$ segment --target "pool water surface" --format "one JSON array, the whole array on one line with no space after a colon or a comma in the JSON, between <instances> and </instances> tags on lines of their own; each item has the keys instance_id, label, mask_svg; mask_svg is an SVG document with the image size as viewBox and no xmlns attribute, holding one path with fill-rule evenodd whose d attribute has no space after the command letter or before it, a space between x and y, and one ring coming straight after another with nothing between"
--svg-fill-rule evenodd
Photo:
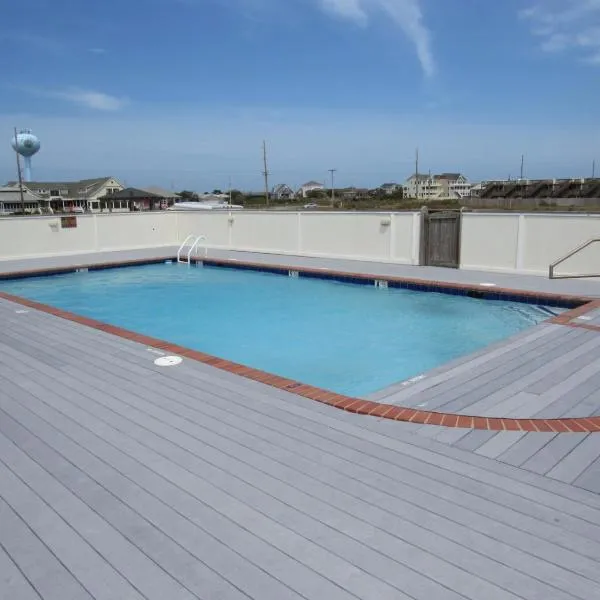
<instances>
[{"instance_id":1,"label":"pool water surface","mask_svg":"<svg viewBox=\"0 0 600 600\"><path fill-rule=\"evenodd\" d=\"M295 278L261 272L170 264L151 265L40 277L0 282L0 290L232 361L339 393L355 396L364 396L492 344L535 325L562 311L528 304L391 288L385 289L319 279Z\"/></svg>"}]
</instances>

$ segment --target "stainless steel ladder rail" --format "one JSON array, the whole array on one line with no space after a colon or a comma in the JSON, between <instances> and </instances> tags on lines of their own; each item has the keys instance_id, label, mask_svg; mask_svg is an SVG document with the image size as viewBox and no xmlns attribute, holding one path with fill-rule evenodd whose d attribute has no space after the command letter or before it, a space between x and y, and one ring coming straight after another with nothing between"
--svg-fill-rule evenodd
<instances>
[{"instance_id":1,"label":"stainless steel ladder rail","mask_svg":"<svg viewBox=\"0 0 600 600\"><path fill-rule=\"evenodd\" d=\"M600 237L594 237L581 244L565 255L553 262L549 267L549 279L583 278L590 277L600 277L600 273L594 274L561 275L555 275L555 268L568 259L595 243L600 242Z\"/></svg>"},{"instance_id":2,"label":"stainless steel ladder rail","mask_svg":"<svg viewBox=\"0 0 600 600\"><path fill-rule=\"evenodd\" d=\"M179 248L177 254L177 262L190 264L192 254L197 248L201 240L207 241L205 235L195 236L193 234L189 234L185 239ZM191 244L184 260L181 256L184 249L189 243L193 238L194 240L192 244ZM206 244L204 248L205 250L205 258L207 255L207 248Z\"/></svg>"},{"instance_id":3,"label":"stainless steel ladder rail","mask_svg":"<svg viewBox=\"0 0 600 600\"><path fill-rule=\"evenodd\" d=\"M198 246L200 241L206 241L206 237L203 235L201 235L196 238L194 242L190 248L187 255L187 263L190 264L192 254L196 249ZM205 243L204 248L204 256L206 259L207 253L207 247Z\"/></svg>"}]
</instances>

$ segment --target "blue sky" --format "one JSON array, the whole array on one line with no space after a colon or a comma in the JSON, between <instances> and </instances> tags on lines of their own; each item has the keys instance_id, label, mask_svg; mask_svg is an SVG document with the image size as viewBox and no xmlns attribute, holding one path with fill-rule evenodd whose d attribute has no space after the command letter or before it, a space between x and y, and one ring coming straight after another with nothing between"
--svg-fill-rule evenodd
<instances>
[{"instance_id":1,"label":"blue sky","mask_svg":"<svg viewBox=\"0 0 600 600\"><path fill-rule=\"evenodd\" d=\"M593 158L600 160L600 0L87 0L31 0L4 4L0 33L0 131L7 142L0 145L0 180L14 179L16 167L8 142L13 126L32 128L42 141L42 150L34 159L35 179L57 179L115 175L131 185L152 185L203 190L228 187L229 176L239 189L261 189L262 139L267 139L272 183L285 182L296 186L310 179L325 180L329 168L337 168L338 184L374 186L386 181L401 181L414 170L414 148L419 146L422 171L461 171L473 180L518 176L522 153L527 177L590 176Z\"/></svg>"}]
</instances>

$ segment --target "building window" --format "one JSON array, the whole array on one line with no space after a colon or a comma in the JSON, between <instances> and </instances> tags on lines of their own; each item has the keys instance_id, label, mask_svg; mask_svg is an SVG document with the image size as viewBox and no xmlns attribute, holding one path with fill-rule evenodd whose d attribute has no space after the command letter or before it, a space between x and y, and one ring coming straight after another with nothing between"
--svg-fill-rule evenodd
<instances>
[{"instance_id":1,"label":"building window","mask_svg":"<svg viewBox=\"0 0 600 600\"><path fill-rule=\"evenodd\" d=\"M92 210L95 210L99 209L99 202L96 201L91 203Z\"/></svg>"},{"instance_id":2,"label":"building window","mask_svg":"<svg viewBox=\"0 0 600 600\"><path fill-rule=\"evenodd\" d=\"M50 195L53 196L60 196L60 190L56 189L52 190L50 190Z\"/></svg>"}]
</instances>

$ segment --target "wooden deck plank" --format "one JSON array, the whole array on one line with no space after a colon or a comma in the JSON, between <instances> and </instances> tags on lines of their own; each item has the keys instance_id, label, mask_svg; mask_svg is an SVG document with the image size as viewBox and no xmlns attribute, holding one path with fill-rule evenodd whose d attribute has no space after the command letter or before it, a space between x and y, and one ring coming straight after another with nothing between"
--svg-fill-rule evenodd
<instances>
[{"instance_id":1,"label":"wooden deck plank","mask_svg":"<svg viewBox=\"0 0 600 600\"><path fill-rule=\"evenodd\" d=\"M312 411L316 410L318 411L320 406L321 405L314 405L310 407ZM289 399L293 399L296 398L291 395L283 393L284 396ZM244 383L243 387L239 385L238 384L238 389L246 389L246 383L248 383L244 381ZM231 381L235 381L231 377L227 380L227 384L229 385ZM204 370L202 374L202 378L206 376L206 370ZM259 389L261 386L256 385L252 387L255 389ZM339 418L339 416L343 414L338 412L334 415ZM193 370L194 374L197 374L198 369L194 368ZM302 401L301 402L301 403L304 407L305 403L306 402ZM585 498L585 501L588 502L590 498ZM219 377L222 377L221 373L219 373ZM258 398L262 397L259 395L257 395ZM571 493L571 490L569 490L569 493ZM235 386L236 384L231 384ZM331 412L328 413L331 415ZM212 378L212 373L211 376Z\"/></svg>"},{"instance_id":2,"label":"wooden deck plank","mask_svg":"<svg viewBox=\"0 0 600 600\"><path fill-rule=\"evenodd\" d=\"M582 443L589 434L571 434L567 435L558 435L542 448L521 466L533 472L541 474L546 474L552 469L580 444Z\"/></svg>"},{"instance_id":3,"label":"wooden deck plank","mask_svg":"<svg viewBox=\"0 0 600 600\"><path fill-rule=\"evenodd\" d=\"M313 406L311 406L311 411L314 410L315 407ZM306 403L304 402L301 403L303 404L301 405L306 406ZM196 369L193 369L194 373L196 373ZM318 405L316 405L316 409L318 409ZM331 416L331 411L329 413ZM184 390L185 392L185 387ZM240 388L243 389L245 388ZM267 399L268 401L268 398Z\"/></svg>"},{"instance_id":4,"label":"wooden deck plank","mask_svg":"<svg viewBox=\"0 0 600 600\"><path fill-rule=\"evenodd\" d=\"M79 535L90 548L94 548L107 564L104 572L109 573L109 565L146 598L159 600L167 597L175 599L191 600L195 597L177 581L168 575L154 563L135 546L126 541L120 532L107 524L99 515L63 486L58 483L52 476L12 443L4 436L0 434L0 453L3 461L32 493L44 498L45 503ZM12 479L9 485L14 485L16 479Z\"/></svg>"},{"instance_id":5,"label":"wooden deck plank","mask_svg":"<svg viewBox=\"0 0 600 600\"><path fill-rule=\"evenodd\" d=\"M212 561L219 555L206 536L190 534L194 527L166 506L158 506L156 511L161 515L155 523L134 510L131 506L140 507L152 504L152 500L131 482L87 451L42 423L37 422L37 428L51 444L47 443L5 412L0 424L0 430L31 457L46 469L121 532L132 542L201 599L225 598L233 600L248 599L247 595L217 571L208 567L202 559ZM175 541L177 531L185 531L183 543L193 549L194 554ZM238 585L246 584L253 575L247 570L237 581ZM26 411L13 404L13 408L24 422L28 422ZM163 532L158 525L164 522L170 522L166 529L174 538ZM219 566L225 573L227 563L231 561L230 557L221 561ZM177 520L182 524L179 528L176 524ZM33 421L29 415L30 426ZM55 450L54 445L63 452Z\"/></svg>"},{"instance_id":6,"label":"wooden deck plank","mask_svg":"<svg viewBox=\"0 0 600 600\"><path fill-rule=\"evenodd\" d=\"M587 331L583 330L583 335L566 334L550 347L546 348L544 352L525 352L520 356L516 357L514 364L515 368L501 374L497 372L494 378L485 384L481 383L479 387L461 398L459 402L452 402L442 405L443 410L454 411L469 411L473 414L487 416L489 409L508 397L524 390L529 383L543 379L546 375L551 373L565 361L597 350L600 346L600 337L592 333L590 338Z\"/></svg>"},{"instance_id":7,"label":"wooden deck plank","mask_svg":"<svg viewBox=\"0 0 600 600\"><path fill-rule=\"evenodd\" d=\"M385 586L380 585L375 581L371 581L372 594L382 594L385 590ZM402 569L397 564L396 567L397 571L400 571L396 577L404 576L402 579L397 579L399 584L402 580L406 586L410 587L410 582L406 581L406 576L410 576L410 572L406 573L402 573ZM403 595L399 589L393 591L389 590L386 594L380 597L398 597L402 599ZM269 518L272 518L274 514L277 515L276 510L273 506L271 501L270 506L273 510L269 510L269 504L264 509L264 514L269 514ZM210 472L214 478L210 480L213 481L215 477L217 481L222 483L226 476L221 473L220 475L215 471ZM372 565L376 568L381 568L385 566L386 561L384 556L379 556L379 562ZM247 488L245 500L250 506L252 503L252 491ZM331 531L322 538L329 540L330 537L335 536L335 532ZM362 549L362 555L366 558L368 558L368 548L364 547ZM213 484L206 480L202 487L213 487ZM173 462L171 468L176 471L179 464L178 462ZM344 542L350 546L350 551L352 548L350 539L349 539ZM195 475L201 477L200 472L196 471ZM228 503L235 502L231 497ZM225 504L221 501L218 505L222 506ZM265 527L264 520L261 524L264 529ZM423 589L426 589L426 585L422 584ZM369 597L369 594L365 593L365 597ZM242 510L239 506L237 510ZM437 591L442 591L440 587ZM215 490L220 488L215 487ZM349 568L351 563L348 563ZM414 572L412 577L415 577ZM317 554L318 550L314 552ZM365 574L363 577L367 578ZM264 498L267 498L266 494ZM358 576L357 572L356 576Z\"/></svg>"},{"instance_id":8,"label":"wooden deck plank","mask_svg":"<svg viewBox=\"0 0 600 600\"><path fill-rule=\"evenodd\" d=\"M568 378L576 374L581 368L598 361L597 353L591 352L582 356L578 356L574 359L568 360L564 364L557 367L554 372L549 374L545 377L527 387L525 391L530 393L539 395L548 393L556 386Z\"/></svg>"},{"instance_id":9,"label":"wooden deck plank","mask_svg":"<svg viewBox=\"0 0 600 600\"><path fill-rule=\"evenodd\" d=\"M545 395L548 402L535 416L537 418L550 418L561 417L566 413L570 412L583 400L591 394L596 394L600 404L600 375L594 362L584 367L564 381L553 388L553 390ZM578 412L577 416L583 417L590 416L596 412L595 410L586 413L583 410Z\"/></svg>"},{"instance_id":10,"label":"wooden deck plank","mask_svg":"<svg viewBox=\"0 0 600 600\"><path fill-rule=\"evenodd\" d=\"M185 414L185 418L187 419L191 419L193 414L186 412ZM368 472L361 472L359 476L365 478L368 474ZM401 478L402 480L406 479L407 475L402 473ZM468 512L465 517L468 523L470 517ZM337 462L335 465L337 470L338 469L342 467ZM101 398L106 394L106 390L103 394L99 394L99 398ZM241 435L240 434L237 430L233 437ZM423 499L422 496L419 500L419 503L423 504ZM343 454L346 455L348 451L347 450L343 450ZM307 450L303 448L303 454L305 454ZM208 411L205 409L203 409L203 413L205 413ZM272 452L274 451L270 450L270 454L274 453ZM161 403L165 402L162 398ZM580 539L577 543L581 543ZM203 420L207 417L202 417ZM245 422L247 421L242 421Z\"/></svg>"},{"instance_id":11,"label":"wooden deck plank","mask_svg":"<svg viewBox=\"0 0 600 600\"><path fill-rule=\"evenodd\" d=\"M275 579L283 580L284 586L279 586L281 597L295 597L298 593L312 599L317 598L319 593L331 594L333 598L348 599L349 594L288 556L223 515L219 510L232 504L205 503L189 489L189 484L181 487L169 480L171 476L177 478L176 464L162 460L167 477L163 477L142 462L127 453L106 441L112 440L111 429L98 423L95 434L87 433L78 425L40 406L36 406L38 412L50 421L60 422L62 431L83 447L89 448L94 454L158 499L175 509L216 539L222 541L236 553L256 562L261 570L267 570ZM131 439L128 445L138 449L137 444ZM295 594L285 588L298 588ZM154 464L154 468L161 469L161 464ZM145 455L146 449L140 449ZM272 595L273 600L279 596Z\"/></svg>"},{"instance_id":12,"label":"wooden deck plank","mask_svg":"<svg viewBox=\"0 0 600 600\"><path fill-rule=\"evenodd\" d=\"M8 465L6 480L15 472L29 484L18 495L36 498L85 546L94 549L120 582L134 581L145 597L201 597L203 581L224 598L285 598L414 598L572 599L592 597L600 583L600 499L590 492L412 433L403 424L358 417L190 361L170 370L159 369L143 346L46 315L17 315L11 305L0 306L0 387L0 457ZM476 446L484 454L506 456L529 437L493 433ZM582 478L595 467L590 445L578 467ZM84 565L88 555L76 556L60 549L72 565ZM57 546L56 534L43 530L43 541ZM122 560L128 547L126 573L113 570ZM35 511L23 513L27 521L35 519ZM97 584L81 566L78 572ZM457 444L477 432L466 433Z\"/></svg>"},{"instance_id":13,"label":"wooden deck plank","mask_svg":"<svg viewBox=\"0 0 600 600\"><path fill-rule=\"evenodd\" d=\"M585 471L600 458L600 436L590 434L585 437L582 442L575 447L547 473L548 476L568 483L572 483Z\"/></svg>"},{"instance_id":14,"label":"wooden deck plank","mask_svg":"<svg viewBox=\"0 0 600 600\"><path fill-rule=\"evenodd\" d=\"M577 485L583 488L591 491L600 494L600 461L595 461L592 465L587 468L578 478L575 483Z\"/></svg>"},{"instance_id":15,"label":"wooden deck plank","mask_svg":"<svg viewBox=\"0 0 600 600\"><path fill-rule=\"evenodd\" d=\"M507 431L505 432L499 432L492 438L482 445L475 451L477 454L491 458L495 458L504 452L523 438L526 434L525 432L515 431Z\"/></svg>"},{"instance_id":16,"label":"wooden deck plank","mask_svg":"<svg viewBox=\"0 0 600 600\"><path fill-rule=\"evenodd\" d=\"M544 578L546 579L550 578L551 580L552 578L551 572L549 572L547 568L544 572ZM495 569L495 575L493 576L497 577L499 571L501 574L502 568L502 567L496 564ZM388 529L390 527L389 520L389 515L387 518L387 525ZM156 447L157 441L159 440L153 440L153 446ZM204 449L202 453L203 456L207 455L206 454L206 449ZM534 572L535 571L539 568L537 565L533 567ZM403 526L402 529L403 532L406 532L406 526ZM498 548L498 544L496 543L491 547ZM552 567L551 571L554 572L556 571L556 567ZM471 579L470 583L470 587L471 586L475 583ZM519 577L518 577L513 574L513 578L517 577L516 578L516 580L519 580ZM523 581L519 581L520 585L523 586ZM439 546L440 542L439 540L435 543ZM580 582L581 585L586 586L585 582L583 583ZM552 593L555 594L557 593L556 590L553 590ZM264 484L260 487L264 489L265 485ZM506 556L510 556L510 554L506 552ZM211 479L215 480L214 479L214 473ZM507 581L506 579L505 584L508 585ZM322 506L321 511L323 511L324 510ZM489 589L486 593L490 593ZM588 589L585 593L589 593ZM471 564L468 562L464 564ZM421 537L423 537L422 533L421 532ZM248 452L248 450L245 451ZM288 520L287 517L286 520ZM384 546L383 543L382 546ZM72 413L72 408L71 411ZM431 569L431 564L430 567ZM584 593L583 591L581 592Z\"/></svg>"},{"instance_id":17,"label":"wooden deck plank","mask_svg":"<svg viewBox=\"0 0 600 600\"><path fill-rule=\"evenodd\" d=\"M533 412L539 407L539 396L526 392L520 391L508 396L505 400L500 400L481 413L493 417L503 417L512 416L514 413L525 414L525 418L529 418ZM475 412L476 408L472 408L474 414L480 414Z\"/></svg>"},{"instance_id":18,"label":"wooden deck plank","mask_svg":"<svg viewBox=\"0 0 600 600\"><path fill-rule=\"evenodd\" d=\"M23 545L19 548L9 547L8 551L34 584L43 597L60 597L64 590L74 598L92 597L97 600L113 600L117 598L126 598L134 600L143 600L144 596L56 513L47 503L30 488L7 467L3 458L0 464L0 478L4 507L9 506L11 510L8 514L3 511L3 524L5 519L8 523L7 529L2 528L2 539L5 546L12 543ZM45 584L40 579L34 579L37 569L44 571ZM53 588L55 577L60 588L57 592ZM8 526L17 528L12 530Z\"/></svg>"},{"instance_id":19,"label":"wooden deck plank","mask_svg":"<svg viewBox=\"0 0 600 600\"><path fill-rule=\"evenodd\" d=\"M0 600L40 600L40 596L38 593L3 547L0 544ZM0 524L4 524L1 517L0 518ZM7 531L3 527L2 531Z\"/></svg>"},{"instance_id":20,"label":"wooden deck plank","mask_svg":"<svg viewBox=\"0 0 600 600\"><path fill-rule=\"evenodd\" d=\"M518 350L511 353L508 360L495 362L483 369L472 368L468 373L468 381L450 380L448 386L439 386L427 404L428 408L451 412L488 416L487 410L509 396L522 391L521 381L527 377L541 377L550 360L563 360L562 356L557 350L558 346L566 352L570 349L580 354L580 341L587 332L571 332L565 328L553 339L543 338L543 344L537 342L521 346ZM453 389L446 389L451 385Z\"/></svg>"},{"instance_id":21,"label":"wooden deck plank","mask_svg":"<svg viewBox=\"0 0 600 600\"><path fill-rule=\"evenodd\" d=\"M21 594L24 599L63 600L94 600L89 593L40 539L35 534L11 507L0 496L0 533L2 538L3 554L3 584L0 588L0 597L4 600L15 600Z\"/></svg>"},{"instance_id":22,"label":"wooden deck plank","mask_svg":"<svg viewBox=\"0 0 600 600\"><path fill-rule=\"evenodd\" d=\"M535 432L526 435L514 445L509 448L497 458L501 461L514 466L520 466L543 448L548 443L558 435L555 433Z\"/></svg>"}]
</instances>

